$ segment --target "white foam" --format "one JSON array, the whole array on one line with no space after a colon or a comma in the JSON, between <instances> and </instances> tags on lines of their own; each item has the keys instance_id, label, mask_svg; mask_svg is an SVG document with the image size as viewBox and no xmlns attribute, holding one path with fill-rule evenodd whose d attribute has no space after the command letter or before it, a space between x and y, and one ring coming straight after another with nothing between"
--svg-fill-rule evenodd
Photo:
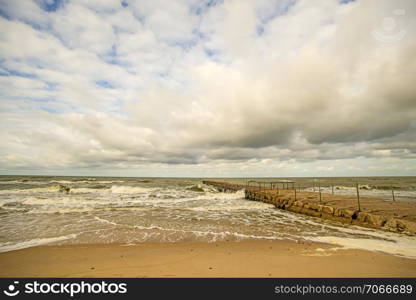
<instances>
[{"instance_id":1,"label":"white foam","mask_svg":"<svg viewBox=\"0 0 416 300\"><path fill-rule=\"evenodd\" d=\"M0 181L0 184L19 184L23 182L16 180L11 180L9 181Z\"/></svg>"},{"instance_id":2,"label":"white foam","mask_svg":"<svg viewBox=\"0 0 416 300\"><path fill-rule=\"evenodd\" d=\"M140 187L126 186L114 185L107 188L91 188L87 187L71 188L69 192L74 194L79 193L97 193L110 192L114 194L128 194L143 193L147 193L152 191L155 189L149 188ZM12 189L0 190L0 194L18 194L53 193L60 192L63 186L57 185L52 186L26 189Z\"/></svg>"},{"instance_id":3,"label":"white foam","mask_svg":"<svg viewBox=\"0 0 416 300\"><path fill-rule=\"evenodd\" d=\"M59 192L62 186L56 185L52 186L44 187L37 188L23 189L12 189L0 190L0 194L21 194L40 193L46 193Z\"/></svg>"},{"instance_id":4,"label":"white foam","mask_svg":"<svg viewBox=\"0 0 416 300\"><path fill-rule=\"evenodd\" d=\"M274 235L274 236L255 235L226 231L217 232L209 230L205 231L197 230L187 230L170 228L166 228L159 226L154 225L148 226L141 226L137 225L133 228L144 230L157 230L175 232L186 233L195 235L197 237L205 237L210 236L211 238L210 242L214 242L220 240L222 240L228 237L235 237L239 239L256 239L277 240L282 240L284 237ZM285 239L292 239L285 237Z\"/></svg>"},{"instance_id":5,"label":"white foam","mask_svg":"<svg viewBox=\"0 0 416 300\"><path fill-rule=\"evenodd\" d=\"M348 248L375 251L416 259L416 239L409 239L404 237L395 241L377 240L375 239L357 238L337 237L333 236L322 236L324 237L309 238L309 240L326 243L339 245Z\"/></svg>"},{"instance_id":6,"label":"white foam","mask_svg":"<svg viewBox=\"0 0 416 300\"><path fill-rule=\"evenodd\" d=\"M73 181L61 180L53 180L49 182L51 183L66 184L70 184L74 183Z\"/></svg>"},{"instance_id":7,"label":"white foam","mask_svg":"<svg viewBox=\"0 0 416 300\"><path fill-rule=\"evenodd\" d=\"M83 187L81 188L72 188L70 189L70 193L74 194L91 193L108 193L110 190L110 188L100 188L102 189L92 188Z\"/></svg>"},{"instance_id":8,"label":"white foam","mask_svg":"<svg viewBox=\"0 0 416 300\"><path fill-rule=\"evenodd\" d=\"M94 219L100 222L113 225L117 226L118 224L114 222L104 219L101 218L97 216L95 216Z\"/></svg>"},{"instance_id":9,"label":"white foam","mask_svg":"<svg viewBox=\"0 0 416 300\"><path fill-rule=\"evenodd\" d=\"M121 180L114 180L112 181L95 181L95 183L99 184L103 184L118 183L122 183L125 181Z\"/></svg>"},{"instance_id":10,"label":"white foam","mask_svg":"<svg viewBox=\"0 0 416 300\"><path fill-rule=\"evenodd\" d=\"M74 234L70 234L64 236L48 238L39 238L21 242L17 243L8 242L6 243L0 244L0 253L2 252L6 252L16 250L37 246L49 244L55 242L71 239L75 238L78 235Z\"/></svg>"},{"instance_id":11,"label":"white foam","mask_svg":"<svg viewBox=\"0 0 416 300\"><path fill-rule=\"evenodd\" d=\"M125 186L113 185L111 188L111 192L115 194L127 194L142 193L146 193L153 190L154 189L141 187Z\"/></svg>"},{"instance_id":12,"label":"white foam","mask_svg":"<svg viewBox=\"0 0 416 300\"><path fill-rule=\"evenodd\" d=\"M12 180L8 181L0 181L0 184L23 184L40 185L47 184L47 182L43 181L32 181L26 180L28 181L18 180Z\"/></svg>"}]
</instances>

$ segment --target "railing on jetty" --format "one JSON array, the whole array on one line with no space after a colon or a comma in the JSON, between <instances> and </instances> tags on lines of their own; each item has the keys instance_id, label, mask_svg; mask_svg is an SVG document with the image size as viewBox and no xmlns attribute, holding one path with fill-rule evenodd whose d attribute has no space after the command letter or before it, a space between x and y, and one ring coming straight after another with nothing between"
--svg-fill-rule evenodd
<instances>
[{"instance_id":1,"label":"railing on jetty","mask_svg":"<svg viewBox=\"0 0 416 300\"><path fill-rule=\"evenodd\" d=\"M292 181L257 181L251 180L243 184L204 180L203 184L210 185L222 192L235 192L240 190L244 190L246 199L273 204L278 208L293 212L356 225L398 232L404 232L410 235L416 235L416 216L412 216L409 208L413 208L410 204L394 202L397 210L405 211L407 219L397 217L397 211L391 209L391 205L383 210L378 205L386 204L384 200L375 199L365 199L367 206L373 200L372 206L377 208L378 213L374 215L371 211L362 211L357 184L357 190L356 207L352 206L350 202L355 199L342 196L332 196L326 193L324 203L321 191L317 192L312 192L298 191ZM409 216L413 218L408 219Z\"/></svg>"}]
</instances>

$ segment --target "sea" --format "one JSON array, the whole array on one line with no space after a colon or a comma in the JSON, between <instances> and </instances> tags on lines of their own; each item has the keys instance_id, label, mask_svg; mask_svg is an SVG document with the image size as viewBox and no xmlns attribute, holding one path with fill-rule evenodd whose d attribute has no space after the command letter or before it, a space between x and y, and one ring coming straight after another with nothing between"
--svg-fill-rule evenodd
<instances>
[{"instance_id":1,"label":"sea","mask_svg":"<svg viewBox=\"0 0 416 300\"><path fill-rule=\"evenodd\" d=\"M143 178L101 177L11 176L0 176L0 252L4 252L42 245L94 244L119 243L128 245L140 243L215 242L225 241L236 242L248 240L289 240L299 242L322 242L334 245L333 250L350 248L384 252L394 255L416 259L416 237L390 232L348 225L293 213L277 209L271 204L245 200L243 190L235 192L219 192L215 188L203 184L201 178ZM297 189L347 195L355 195L357 184L361 197L380 198L391 201L394 194L395 201L404 201L416 203L416 177L373 177L345 178L261 178L257 181L284 180L291 180ZM222 178L217 180L239 183L246 183L254 178Z\"/></svg>"}]
</instances>

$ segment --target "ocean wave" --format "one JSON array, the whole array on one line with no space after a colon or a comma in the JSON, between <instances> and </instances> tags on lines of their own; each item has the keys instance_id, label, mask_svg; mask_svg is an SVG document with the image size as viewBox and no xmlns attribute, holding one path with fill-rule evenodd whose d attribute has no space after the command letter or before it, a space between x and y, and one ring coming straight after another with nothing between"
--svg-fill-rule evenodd
<instances>
[{"instance_id":1,"label":"ocean wave","mask_svg":"<svg viewBox=\"0 0 416 300\"><path fill-rule=\"evenodd\" d=\"M142 193L146 193L151 191L155 189L150 188L140 187L131 186L127 186L113 185L110 189L112 194L127 194Z\"/></svg>"},{"instance_id":2,"label":"ocean wave","mask_svg":"<svg viewBox=\"0 0 416 300\"><path fill-rule=\"evenodd\" d=\"M371 189L386 190L392 191L390 190L394 189L392 190L397 190L401 188L399 186L389 185L371 185Z\"/></svg>"},{"instance_id":3,"label":"ocean wave","mask_svg":"<svg viewBox=\"0 0 416 300\"><path fill-rule=\"evenodd\" d=\"M44 185L48 183L48 182L43 181L39 181L21 180L11 180L9 181L0 181L0 184L8 185L17 184L36 185Z\"/></svg>"},{"instance_id":4,"label":"ocean wave","mask_svg":"<svg viewBox=\"0 0 416 300\"><path fill-rule=\"evenodd\" d=\"M406 189L399 187L401 186L389 185L378 185L362 184L358 185L358 186L360 190L374 190L387 191L404 189L405 190L414 189L410 186L405 188ZM334 190L345 191L354 191L356 190L356 186L350 186L336 185L335 187L334 185ZM306 188L305 191L318 191L318 187L316 186L315 188L311 187ZM332 188L333 187L331 187L325 186L321 187L322 192L324 190L331 190Z\"/></svg>"},{"instance_id":5,"label":"ocean wave","mask_svg":"<svg viewBox=\"0 0 416 300\"><path fill-rule=\"evenodd\" d=\"M78 236L75 234L70 234L64 236L45 238L38 238L21 242L17 242L17 243L12 242L0 243L0 253L27 248L48 244L65 240L76 238Z\"/></svg>"},{"instance_id":6,"label":"ocean wave","mask_svg":"<svg viewBox=\"0 0 416 300\"><path fill-rule=\"evenodd\" d=\"M0 184L17 184L22 183L21 181L17 180L11 180L9 181L0 181Z\"/></svg>"},{"instance_id":7,"label":"ocean wave","mask_svg":"<svg viewBox=\"0 0 416 300\"><path fill-rule=\"evenodd\" d=\"M94 193L106 191L115 194L126 194L143 193L150 192L155 189L150 188L129 186L117 185L108 186L108 187L101 185L97 185L90 187L72 187L67 185L61 184L43 187L24 189L6 189L0 190L0 194L24 194L47 193L54 193L58 192L73 193Z\"/></svg>"},{"instance_id":8,"label":"ocean wave","mask_svg":"<svg viewBox=\"0 0 416 300\"><path fill-rule=\"evenodd\" d=\"M99 186L101 187L87 187L71 188L70 191L71 194L76 194L93 193L102 193L106 192L107 194L110 190L110 187L103 187Z\"/></svg>"},{"instance_id":9,"label":"ocean wave","mask_svg":"<svg viewBox=\"0 0 416 300\"><path fill-rule=\"evenodd\" d=\"M398 239L394 241L381 240L377 239L361 238L339 237L331 236L321 236L323 237L308 238L308 240L338 245L348 249L358 249L370 251L381 252L409 258L416 259L416 241L404 238Z\"/></svg>"},{"instance_id":10,"label":"ocean wave","mask_svg":"<svg viewBox=\"0 0 416 300\"><path fill-rule=\"evenodd\" d=\"M20 194L39 193L47 193L68 191L69 187L62 185L52 185L54 186L41 187L37 188L21 189L10 189L0 190L0 194Z\"/></svg>"},{"instance_id":11,"label":"ocean wave","mask_svg":"<svg viewBox=\"0 0 416 300\"><path fill-rule=\"evenodd\" d=\"M52 180L50 181L49 182L49 183L53 183L64 184L70 184L74 183L73 181L63 180Z\"/></svg>"},{"instance_id":12,"label":"ocean wave","mask_svg":"<svg viewBox=\"0 0 416 300\"><path fill-rule=\"evenodd\" d=\"M95 216L94 219L102 223L123 227L137 229L147 231L158 231L176 233L180 233L183 235L177 235L175 239L169 240L172 242L179 242L185 239L189 239L189 235L190 235L197 239L200 238L204 238L203 241L208 242L214 242L222 240L233 239L237 240L250 239L255 239L280 240L284 238L283 236L271 235L261 235L240 233L236 232L227 231L198 230L190 230L175 228L167 228L162 226L156 225L150 225L146 226L138 225L130 225L117 223L106 219ZM159 242L165 241L164 239L159 237ZM146 239L141 239L141 243L147 241ZM149 237L149 235L145 233L144 237ZM155 236L155 233L153 232L152 236ZM285 235L286 239L288 237Z\"/></svg>"}]
</instances>

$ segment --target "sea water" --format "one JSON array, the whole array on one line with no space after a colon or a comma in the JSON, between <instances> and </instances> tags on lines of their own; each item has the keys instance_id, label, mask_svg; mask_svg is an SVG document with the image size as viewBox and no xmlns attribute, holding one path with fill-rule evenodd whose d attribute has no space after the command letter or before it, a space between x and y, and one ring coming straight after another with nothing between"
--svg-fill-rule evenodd
<instances>
[{"instance_id":1,"label":"sea water","mask_svg":"<svg viewBox=\"0 0 416 300\"><path fill-rule=\"evenodd\" d=\"M416 259L416 237L347 225L280 210L270 204L245 200L243 190L233 193L222 193L209 186L203 185L201 179L189 178L137 178L0 176L0 252L8 251L46 244L78 244L121 243L130 244L150 242L204 242L258 240L290 240L299 242L314 241L333 244L337 247L373 250ZM416 177L401 178L360 178L361 195L389 199L392 187L398 201L415 201ZM323 178L319 179L305 178L292 179L296 185L305 190L317 190L318 186L325 192L334 192L347 195L354 194L357 178ZM247 179L228 179L227 181L245 183Z\"/></svg>"}]
</instances>

